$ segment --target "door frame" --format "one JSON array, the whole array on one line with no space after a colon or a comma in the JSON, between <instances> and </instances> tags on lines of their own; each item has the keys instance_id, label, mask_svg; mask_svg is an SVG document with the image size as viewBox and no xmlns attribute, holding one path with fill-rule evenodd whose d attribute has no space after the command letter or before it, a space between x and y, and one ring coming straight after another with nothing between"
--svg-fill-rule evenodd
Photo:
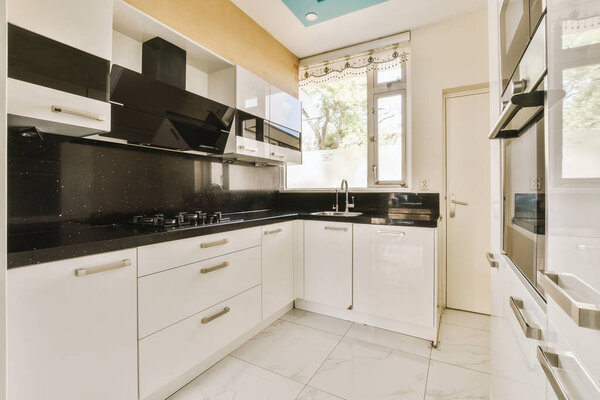
<instances>
[{"instance_id":1,"label":"door frame","mask_svg":"<svg viewBox=\"0 0 600 400\"><path fill-rule=\"evenodd\" d=\"M443 311L447 306L447 218L446 214L447 206L447 176L448 162L447 151L447 124L446 103L448 99L470 96L474 95L490 93L491 91L489 83L482 83L445 89L442 90L442 120L443 136L442 140L443 150L443 162L442 191L440 195L440 220L439 241L440 245L439 252L439 267L440 277L438 286L439 294L439 305Z\"/></svg>"}]
</instances>

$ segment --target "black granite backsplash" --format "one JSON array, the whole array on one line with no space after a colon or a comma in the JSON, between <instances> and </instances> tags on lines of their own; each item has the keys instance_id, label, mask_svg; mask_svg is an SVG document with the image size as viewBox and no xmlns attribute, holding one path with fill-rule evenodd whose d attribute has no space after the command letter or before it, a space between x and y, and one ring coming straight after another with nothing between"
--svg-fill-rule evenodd
<instances>
[{"instance_id":1,"label":"black granite backsplash","mask_svg":"<svg viewBox=\"0 0 600 400\"><path fill-rule=\"evenodd\" d=\"M386 213L389 208L408 208L427 209L432 210L435 217L439 216L439 193L397 193L349 192L349 199L351 203L353 196L355 207L350 211L357 211L376 214ZM311 193L285 192L280 194L280 208L284 210L309 211L324 211L331 210L335 202L335 192L327 193L320 192ZM345 192L339 192L339 210L343 211L345 207Z\"/></svg>"},{"instance_id":2,"label":"black granite backsplash","mask_svg":"<svg viewBox=\"0 0 600 400\"><path fill-rule=\"evenodd\" d=\"M52 223L68 221L83 221L95 224L112 223L133 214L140 213L173 212L196 209L229 212L277 208L280 176L279 167L257 167L241 164L224 164L213 158L125 145L48 134L41 137L25 137L11 131L8 138L8 213L9 225Z\"/></svg>"}]
</instances>

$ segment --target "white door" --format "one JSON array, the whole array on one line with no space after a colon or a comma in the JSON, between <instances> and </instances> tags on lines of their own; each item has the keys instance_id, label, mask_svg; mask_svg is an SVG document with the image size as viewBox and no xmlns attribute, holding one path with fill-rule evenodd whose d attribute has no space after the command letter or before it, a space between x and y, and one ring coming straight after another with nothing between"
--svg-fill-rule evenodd
<instances>
[{"instance_id":1,"label":"white door","mask_svg":"<svg viewBox=\"0 0 600 400\"><path fill-rule=\"evenodd\" d=\"M490 247L490 152L489 141L487 137L489 128L489 94L485 92L472 92L445 98L446 163L446 220L447 308L490 314L490 297L489 293L490 269L485 256Z\"/></svg>"},{"instance_id":2,"label":"white door","mask_svg":"<svg viewBox=\"0 0 600 400\"><path fill-rule=\"evenodd\" d=\"M294 223L291 221L277 224L269 225L262 227L262 314L263 320L270 317L293 301L294 287Z\"/></svg>"},{"instance_id":3,"label":"white door","mask_svg":"<svg viewBox=\"0 0 600 400\"><path fill-rule=\"evenodd\" d=\"M357 312L412 324L429 327L434 325L435 300L434 296L435 242L435 229L427 228L353 224L354 269L354 308Z\"/></svg>"},{"instance_id":4,"label":"white door","mask_svg":"<svg viewBox=\"0 0 600 400\"><path fill-rule=\"evenodd\" d=\"M345 309L352 305L352 224L347 223L316 221L305 221L305 233L304 237L305 249L305 276L304 299L313 302Z\"/></svg>"}]
</instances>

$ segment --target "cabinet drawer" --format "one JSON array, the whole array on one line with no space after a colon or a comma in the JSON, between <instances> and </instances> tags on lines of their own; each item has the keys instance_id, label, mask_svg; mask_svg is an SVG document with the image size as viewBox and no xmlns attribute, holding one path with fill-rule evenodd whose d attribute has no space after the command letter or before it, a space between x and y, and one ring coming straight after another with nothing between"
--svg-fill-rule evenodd
<instances>
[{"instance_id":1,"label":"cabinet drawer","mask_svg":"<svg viewBox=\"0 0 600 400\"><path fill-rule=\"evenodd\" d=\"M139 265L138 268L138 276L142 276L158 272L179 266L188 264L225 254L260 245L261 241L260 232L260 227L252 228L226 232L146 246L138 248Z\"/></svg>"},{"instance_id":2,"label":"cabinet drawer","mask_svg":"<svg viewBox=\"0 0 600 400\"><path fill-rule=\"evenodd\" d=\"M269 158L274 161L283 162L281 163L302 164L302 154L300 151L286 148L270 144L269 147Z\"/></svg>"},{"instance_id":3,"label":"cabinet drawer","mask_svg":"<svg viewBox=\"0 0 600 400\"><path fill-rule=\"evenodd\" d=\"M88 98L14 79L7 78L7 110L9 126L35 126L43 132L52 133L57 133L70 136L82 136L100 132L110 131L110 103Z\"/></svg>"},{"instance_id":4,"label":"cabinet drawer","mask_svg":"<svg viewBox=\"0 0 600 400\"><path fill-rule=\"evenodd\" d=\"M139 278L138 283L139 331L139 337L142 338L150 334L244 291L261 283L261 247L255 247L236 252Z\"/></svg>"},{"instance_id":5,"label":"cabinet drawer","mask_svg":"<svg viewBox=\"0 0 600 400\"><path fill-rule=\"evenodd\" d=\"M147 398L234 340L260 323L261 315L261 308L260 285L249 290L163 330L139 341L139 372L140 398ZM223 312L228 307L228 312L209 321L207 320Z\"/></svg>"}]
</instances>

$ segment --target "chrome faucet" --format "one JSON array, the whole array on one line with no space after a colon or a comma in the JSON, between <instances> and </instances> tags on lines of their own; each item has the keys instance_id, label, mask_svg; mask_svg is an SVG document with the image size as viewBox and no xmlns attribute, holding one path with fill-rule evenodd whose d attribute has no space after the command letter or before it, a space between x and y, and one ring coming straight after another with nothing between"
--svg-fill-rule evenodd
<instances>
[{"instance_id":1,"label":"chrome faucet","mask_svg":"<svg viewBox=\"0 0 600 400\"><path fill-rule=\"evenodd\" d=\"M352 203L349 203L348 183L346 179L342 179L341 185L340 189L345 191L345 213L349 212L349 208L354 208L354 195L352 198ZM336 195L336 200L337 198L337 193Z\"/></svg>"}]
</instances>

